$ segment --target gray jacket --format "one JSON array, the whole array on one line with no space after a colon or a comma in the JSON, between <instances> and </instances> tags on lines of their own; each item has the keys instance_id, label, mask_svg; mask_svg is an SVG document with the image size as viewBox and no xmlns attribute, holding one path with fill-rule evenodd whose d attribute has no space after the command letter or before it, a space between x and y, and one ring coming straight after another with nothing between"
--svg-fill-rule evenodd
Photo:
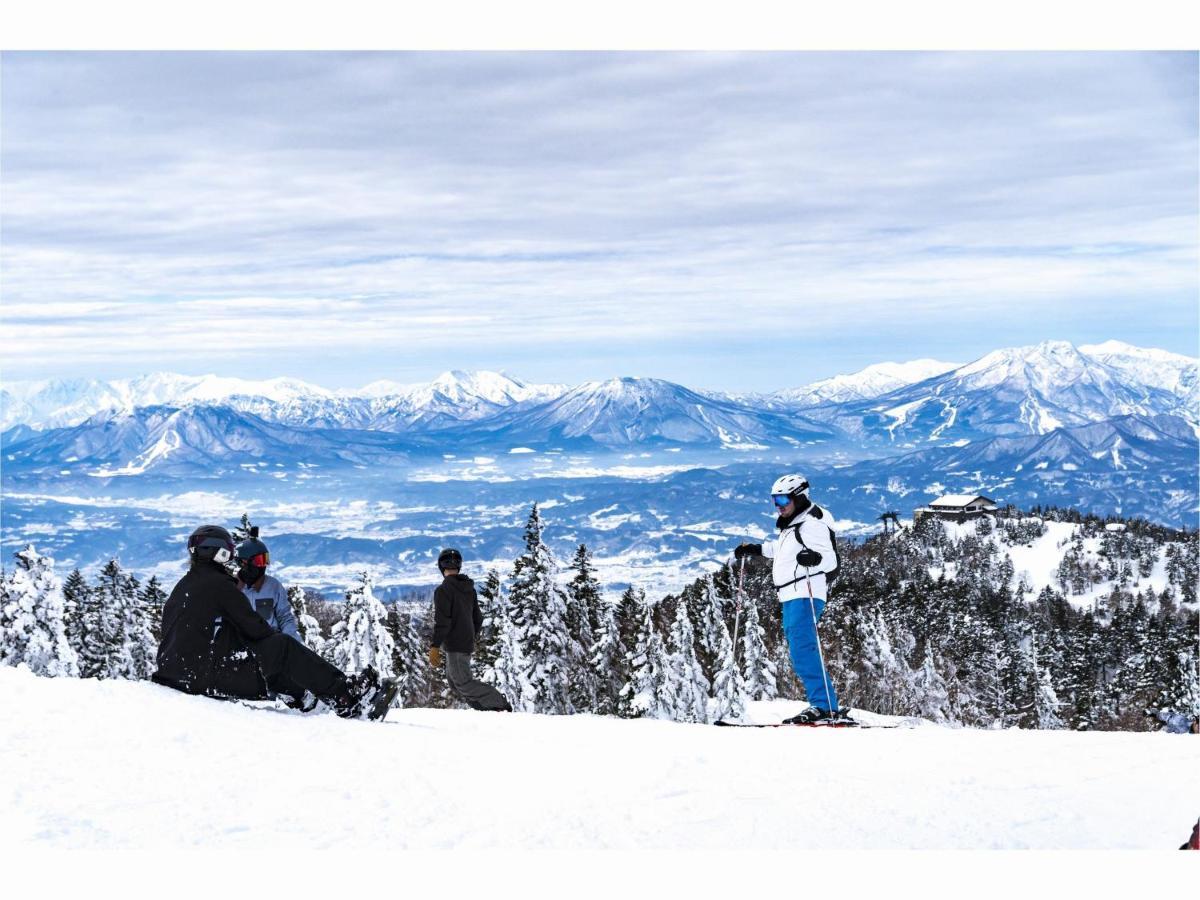
<instances>
[{"instance_id":1,"label":"gray jacket","mask_svg":"<svg viewBox=\"0 0 1200 900\"><path fill-rule=\"evenodd\" d=\"M243 586L242 591L249 601L251 606L272 628L297 640L301 640L290 604L287 597L287 592L280 581L269 575L265 575L257 590L251 586Z\"/></svg>"}]
</instances>

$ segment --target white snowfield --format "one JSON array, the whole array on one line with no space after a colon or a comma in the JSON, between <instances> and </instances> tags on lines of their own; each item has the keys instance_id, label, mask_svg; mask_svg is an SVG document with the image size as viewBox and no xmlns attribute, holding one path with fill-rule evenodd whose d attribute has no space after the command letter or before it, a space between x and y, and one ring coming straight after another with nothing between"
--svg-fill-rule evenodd
<instances>
[{"instance_id":1,"label":"white snowfield","mask_svg":"<svg viewBox=\"0 0 1200 900\"><path fill-rule=\"evenodd\" d=\"M343 721L328 713L302 716L180 694L150 683L39 678L22 669L0 667L0 840L3 844L55 848L286 848L290 855L310 849L387 845L395 849L631 849L1124 848L1173 849L1186 840L1200 810L1200 739L1190 735L957 730L930 725L909 729L738 729L586 716L562 717L427 709L393 710L386 722ZM776 721L804 704L763 702L750 711L759 720Z\"/></svg>"}]
</instances>

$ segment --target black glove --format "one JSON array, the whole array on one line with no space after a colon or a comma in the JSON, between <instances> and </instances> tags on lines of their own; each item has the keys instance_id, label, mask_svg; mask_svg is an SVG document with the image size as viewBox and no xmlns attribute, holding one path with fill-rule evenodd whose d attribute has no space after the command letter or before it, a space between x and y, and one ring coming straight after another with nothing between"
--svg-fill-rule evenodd
<instances>
[{"instance_id":1,"label":"black glove","mask_svg":"<svg viewBox=\"0 0 1200 900\"><path fill-rule=\"evenodd\" d=\"M796 559L798 564L810 568L820 564L822 557L820 553L808 548L806 548L797 553Z\"/></svg>"},{"instance_id":2,"label":"black glove","mask_svg":"<svg viewBox=\"0 0 1200 900\"><path fill-rule=\"evenodd\" d=\"M762 545L755 543L743 543L735 548L734 553L735 559L740 560L746 557L762 557Z\"/></svg>"}]
</instances>

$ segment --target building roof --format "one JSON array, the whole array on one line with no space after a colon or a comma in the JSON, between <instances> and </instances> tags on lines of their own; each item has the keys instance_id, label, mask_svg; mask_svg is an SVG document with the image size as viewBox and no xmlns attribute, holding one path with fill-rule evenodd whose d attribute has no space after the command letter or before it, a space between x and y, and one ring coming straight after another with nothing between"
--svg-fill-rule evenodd
<instances>
[{"instance_id":1,"label":"building roof","mask_svg":"<svg viewBox=\"0 0 1200 900\"><path fill-rule=\"evenodd\" d=\"M966 507L977 501L981 500L987 503L994 505L994 501L982 495L947 494L931 502L929 506L944 507Z\"/></svg>"}]
</instances>

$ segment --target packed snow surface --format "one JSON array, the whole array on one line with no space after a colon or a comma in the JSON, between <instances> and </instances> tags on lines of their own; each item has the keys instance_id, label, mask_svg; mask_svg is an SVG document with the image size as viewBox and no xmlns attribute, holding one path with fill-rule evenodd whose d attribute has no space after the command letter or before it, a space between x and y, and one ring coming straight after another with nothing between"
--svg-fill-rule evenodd
<instances>
[{"instance_id":1,"label":"packed snow surface","mask_svg":"<svg viewBox=\"0 0 1200 900\"><path fill-rule=\"evenodd\" d=\"M0 798L0 841L58 848L287 848L291 855L307 849L388 845L391 849L496 848L548 849L1107 848L1174 849L1186 836L1200 811L1200 738L1164 734L956 730L927 724L911 729L729 729L655 721L422 709L394 710L385 723L341 720L330 714L302 716L180 694L150 683L39 678L22 669L0 668L0 768L6 774ZM755 703L750 715L771 722L802 707L799 703Z\"/></svg>"}]
</instances>

